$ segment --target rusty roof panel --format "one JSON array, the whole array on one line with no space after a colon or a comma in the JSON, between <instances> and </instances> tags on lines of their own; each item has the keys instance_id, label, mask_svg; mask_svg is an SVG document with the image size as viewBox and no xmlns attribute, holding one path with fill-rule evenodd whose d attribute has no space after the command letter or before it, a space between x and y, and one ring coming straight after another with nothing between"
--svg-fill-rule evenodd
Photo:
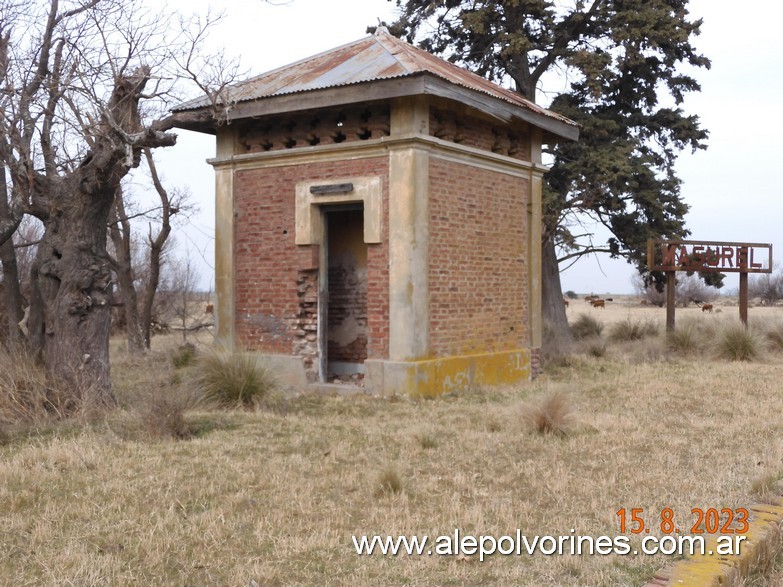
<instances>
[{"instance_id":1,"label":"rusty roof panel","mask_svg":"<svg viewBox=\"0 0 783 587\"><path fill-rule=\"evenodd\" d=\"M375 45L356 55L327 71L319 75L316 81L319 87L330 87L355 83L359 81L368 81L390 76L396 77L407 73L391 55L378 45ZM381 72L388 72L382 76ZM304 90L312 88L301 88Z\"/></svg>"},{"instance_id":2,"label":"rusty roof panel","mask_svg":"<svg viewBox=\"0 0 783 587\"><path fill-rule=\"evenodd\" d=\"M576 126L572 121L543 108L515 93L451 63L413 46L389 34L385 27L379 27L376 34L260 75L231 87L229 95L232 102L242 102L271 97L362 83L423 73L429 73L462 87L488 95L566 124ZM180 111L204 108L209 105L207 98L199 98L180 105L173 110Z\"/></svg>"}]
</instances>

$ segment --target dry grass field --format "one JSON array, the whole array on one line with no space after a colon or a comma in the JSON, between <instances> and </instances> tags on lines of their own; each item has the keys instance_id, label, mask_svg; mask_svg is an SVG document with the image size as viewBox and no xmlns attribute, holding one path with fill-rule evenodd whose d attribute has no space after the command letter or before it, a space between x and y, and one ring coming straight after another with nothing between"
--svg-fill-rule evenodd
<instances>
[{"instance_id":1,"label":"dry grass field","mask_svg":"<svg viewBox=\"0 0 783 587\"><path fill-rule=\"evenodd\" d=\"M619 535L618 509L643 508L649 520L669 506L682 526L691 527L691 508L737 508L777 493L783 472L783 347L783 308L751 308L752 340L724 343L738 309L718 302L714 313L678 309L678 326L693 336L667 341L663 332L665 310L642 306L632 298L615 299L606 309L592 309L582 300L573 301L568 311L572 324L586 314L604 325L601 336L584 338L559 352L548 351L548 371L533 383L504 389L477 389L435 400L327 396L267 397L254 410L208 410L194 395L190 366L172 366L173 345L157 338L158 349L142 359L125 358L120 340L113 343L115 390L122 408L106 416L63 423L40 422L21 428L0 424L0 585L259 585L442 585L609 586L640 585L675 558L663 556L494 556L480 563L476 557L356 555L351 535L468 534L502 536L520 531L526 535ZM183 423L154 418L170 407L185 409ZM726 346L756 350L739 361ZM747 585L778 584L756 575Z\"/></svg>"}]
</instances>

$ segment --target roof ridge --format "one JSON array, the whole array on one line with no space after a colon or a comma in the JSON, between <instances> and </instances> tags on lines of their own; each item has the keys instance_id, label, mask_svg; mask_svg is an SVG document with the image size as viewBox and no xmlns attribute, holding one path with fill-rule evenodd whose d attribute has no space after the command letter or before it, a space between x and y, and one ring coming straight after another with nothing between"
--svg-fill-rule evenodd
<instances>
[{"instance_id":1,"label":"roof ridge","mask_svg":"<svg viewBox=\"0 0 783 587\"><path fill-rule=\"evenodd\" d=\"M372 34L345 44L325 50L316 54L301 59L297 61L280 66L271 70L268 70L237 83L234 86L244 85L257 79L269 76L280 71L292 68L320 58L332 53L372 39Z\"/></svg>"},{"instance_id":2,"label":"roof ridge","mask_svg":"<svg viewBox=\"0 0 783 587\"><path fill-rule=\"evenodd\" d=\"M381 26L376 29L374 36L374 40L406 70L410 74L418 72L423 70L413 60L409 59L406 50L409 44L403 40L391 34L385 26Z\"/></svg>"},{"instance_id":3,"label":"roof ridge","mask_svg":"<svg viewBox=\"0 0 783 587\"><path fill-rule=\"evenodd\" d=\"M438 62L439 65L448 69L453 69L463 75L466 74L488 91L493 90L511 93L514 98L525 102L531 109L549 113L546 109L518 93L514 91L475 73L448 60L432 54L391 34L386 27L382 26L376 30L376 40L411 73L429 70L426 66L416 63L416 57L420 57L426 61ZM391 51L387 46L390 41L399 52Z\"/></svg>"}]
</instances>

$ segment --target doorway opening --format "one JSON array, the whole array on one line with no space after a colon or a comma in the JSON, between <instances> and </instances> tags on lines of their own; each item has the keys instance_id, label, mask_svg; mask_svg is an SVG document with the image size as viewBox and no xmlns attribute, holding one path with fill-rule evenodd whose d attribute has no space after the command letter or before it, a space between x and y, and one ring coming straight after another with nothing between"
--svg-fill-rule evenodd
<instances>
[{"instance_id":1,"label":"doorway opening","mask_svg":"<svg viewBox=\"0 0 783 587\"><path fill-rule=\"evenodd\" d=\"M341 206L327 206L323 207L325 235L325 255L322 266L327 269L321 273L321 298L319 324L324 325L321 329L322 381L330 383L349 383L362 386L364 374L364 362L367 357L368 327L367 312L367 246L364 241L363 210L361 203Z\"/></svg>"}]
</instances>

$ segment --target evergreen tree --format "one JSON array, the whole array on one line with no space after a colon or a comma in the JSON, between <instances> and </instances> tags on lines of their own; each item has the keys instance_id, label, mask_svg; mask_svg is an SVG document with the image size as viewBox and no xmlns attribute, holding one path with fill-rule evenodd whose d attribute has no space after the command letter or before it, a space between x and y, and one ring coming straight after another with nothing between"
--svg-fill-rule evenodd
<instances>
[{"instance_id":1,"label":"evergreen tree","mask_svg":"<svg viewBox=\"0 0 783 587\"><path fill-rule=\"evenodd\" d=\"M689 20L688 0L575 0L571 2L545 0L395 0L401 12L390 31L496 82L512 81L516 91L533 102L548 82L562 91L541 93L550 97L545 106L581 124L580 141L555 145L549 151L552 158L544 192L543 263L543 317L559 335L569 335L561 291L558 264L589 253L604 252L614 257L623 256L644 271L647 238L682 238L688 234L683 221L689 206L682 200L674 163L682 149L705 149L708 132L701 128L697 115L688 115L680 108L687 93L701 90L695 79L682 71L683 66L710 68L710 61L695 50L691 39L698 34L702 20ZM593 243L592 235L576 234L584 214L608 228L612 236L604 243Z\"/></svg>"}]
</instances>

